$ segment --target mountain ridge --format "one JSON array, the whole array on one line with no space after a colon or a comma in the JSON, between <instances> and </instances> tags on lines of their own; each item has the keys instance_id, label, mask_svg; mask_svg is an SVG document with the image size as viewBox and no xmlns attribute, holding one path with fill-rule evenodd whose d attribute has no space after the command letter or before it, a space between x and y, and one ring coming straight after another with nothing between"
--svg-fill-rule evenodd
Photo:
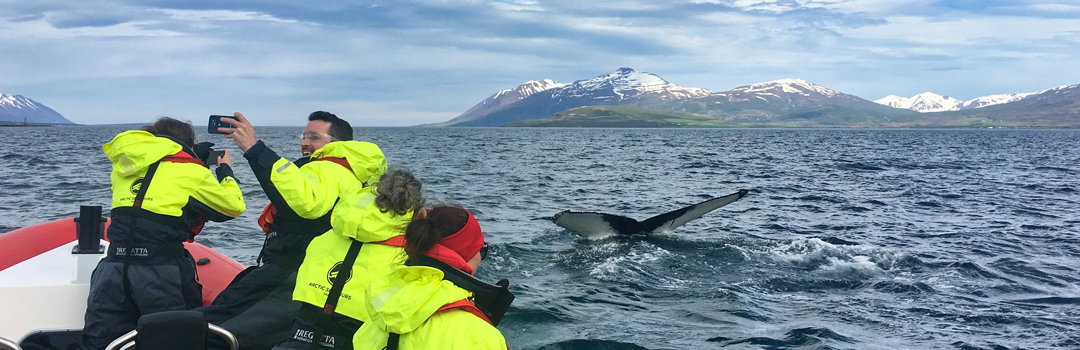
<instances>
[{"instance_id":1,"label":"mountain ridge","mask_svg":"<svg viewBox=\"0 0 1080 350\"><path fill-rule=\"evenodd\" d=\"M947 96L940 95L930 92L921 93L909 98L893 95L887 96L874 102L896 108L907 109L925 113L964 110L1020 101L1029 97L1055 89L1068 86L1064 85L1055 88L1029 93L1022 93L1000 94L979 97L969 100L963 101Z\"/></svg>"},{"instance_id":2,"label":"mountain ridge","mask_svg":"<svg viewBox=\"0 0 1080 350\"><path fill-rule=\"evenodd\" d=\"M4 94L0 93L0 122L21 123L25 122L29 123L44 124L75 124L52 109L29 98L19 95Z\"/></svg>"},{"instance_id":3,"label":"mountain ridge","mask_svg":"<svg viewBox=\"0 0 1080 350\"><path fill-rule=\"evenodd\" d=\"M539 81L534 80L526 82L514 88L499 91L479 103L460 115L446 122L426 125L424 126L441 126L470 121L488 114L493 113L505 108L509 105L528 97L536 93L555 88L566 86L567 84L554 81L550 79L544 79Z\"/></svg>"},{"instance_id":4,"label":"mountain ridge","mask_svg":"<svg viewBox=\"0 0 1080 350\"><path fill-rule=\"evenodd\" d=\"M909 99L892 95L873 101L814 84L802 79L791 78L740 86L728 91L714 92L701 88L684 87L670 83L656 75L627 68L621 68L611 73L563 85L547 84L544 89L534 89L532 94L500 105L498 109L480 109L505 90L492 96L458 117L434 126L500 126L521 121L543 119L577 107L625 105L702 115L737 124L794 127L976 127L989 125L1023 127L1047 125L1080 127L1080 117L1072 119L1067 96L1024 105L1041 112L1027 112L1009 108L990 109L977 113L953 113L1011 104L1032 99L1048 92L1065 89L1068 85L1032 93L990 95L964 101L927 92Z\"/></svg>"},{"instance_id":5,"label":"mountain ridge","mask_svg":"<svg viewBox=\"0 0 1080 350\"><path fill-rule=\"evenodd\" d=\"M644 72L638 72L630 68L621 68L611 73L540 91L524 98L504 108L482 115L463 115L456 118L464 121L446 124L444 126L498 126L518 121L544 118L559 112L578 107L600 105L620 105L627 104L634 105L648 101L659 102L670 101L709 95L710 91L699 88L687 88L672 84L653 74Z\"/></svg>"}]
</instances>

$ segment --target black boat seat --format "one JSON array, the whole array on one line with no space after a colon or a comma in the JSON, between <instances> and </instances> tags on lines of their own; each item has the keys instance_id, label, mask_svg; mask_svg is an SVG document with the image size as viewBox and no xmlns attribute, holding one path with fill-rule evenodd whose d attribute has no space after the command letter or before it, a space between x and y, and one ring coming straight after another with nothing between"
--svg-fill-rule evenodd
<instances>
[{"instance_id":1,"label":"black boat seat","mask_svg":"<svg viewBox=\"0 0 1080 350\"><path fill-rule=\"evenodd\" d=\"M224 339L232 350L239 350L239 345L235 337L228 331L223 328L206 322L201 312L195 311L167 311L145 315L140 318L136 329L115 340L107 346L105 350L121 350L134 348L137 343L139 350L207 350L207 336L212 333Z\"/></svg>"},{"instance_id":2,"label":"black boat seat","mask_svg":"<svg viewBox=\"0 0 1080 350\"><path fill-rule=\"evenodd\" d=\"M82 329L39 329L31 332L23 336L18 343L22 350L76 350L82 334Z\"/></svg>"}]
</instances>

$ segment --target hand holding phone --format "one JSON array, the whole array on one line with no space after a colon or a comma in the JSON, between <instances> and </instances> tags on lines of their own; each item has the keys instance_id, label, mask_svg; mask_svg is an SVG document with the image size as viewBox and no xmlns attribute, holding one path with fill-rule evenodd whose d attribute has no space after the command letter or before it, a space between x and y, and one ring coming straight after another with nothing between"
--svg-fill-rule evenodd
<instances>
[{"instance_id":1,"label":"hand holding phone","mask_svg":"<svg viewBox=\"0 0 1080 350\"><path fill-rule=\"evenodd\" d=\"M246 117L241 112L235 112L232 117L227 117L219 119L222 123L229 124L227 127L232 129L230 133L223 135L224 138L233 140L244 153L258 142L253 127Z\"/></svg>"},{"instance_id":2,"label":"hand holding phone","mask_svg":"<svg viewBox=\"0 0 1080 350\"><path fill-rule=\"evenodd\" d=\"M223 127L226 128L232 128L233 126L225 122L221 121L222 118L236 119L232 116L218 115L210 115L208 122L208 128L207 132L211 134L229 134L226 132L222 132L217 129Z\"/></svg>"},{"instance_id":3,"label":"hand holding phone","mask_svg":"<svg viewBox=\"0 0 1080 350\"><path fill-rule=\"evenodd\" d=\"M226 150L214 150L213 152L212 150L206 160L206 165L209 166L214 165L218 165L218 158L225 155Z\"/></svg>"}]
</instances>

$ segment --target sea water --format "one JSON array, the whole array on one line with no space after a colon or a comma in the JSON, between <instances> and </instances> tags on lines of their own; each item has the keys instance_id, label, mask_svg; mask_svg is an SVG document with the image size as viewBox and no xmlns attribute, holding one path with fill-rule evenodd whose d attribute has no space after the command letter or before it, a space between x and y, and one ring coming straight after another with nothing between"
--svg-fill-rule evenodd
<instances>
[{"instance_id":1,"label":"sea water","mask_svg":"<svg viewBox=\"0 0 1080 350\"><path fill-rule=\"evenodd\" d=\"M517 299L499 327L513 349L1041 349L1080 348L1080 130L561 129L357 128L355 138L379 144L391 163L409 167L423 180L425 193L434 201L461 203L477 216L492 247L477 276L485 280L509 279ZM0 232L50 220L76 216L80 205L110 205L109 164L100 147L127 127L62 126L33 128L0 128L4 142L0 149ZM587 240L550 223L550 216L562 210L607 212L642 219L741 189L750 189L749 196L686 224L668 234ZM246 264L253 264L264 239L254 220L268 201L235 144L219 135L198 134L199 141L211 141L231 151L249 210L236 221L208 224L197 240ZM258 127L257 136L284 157L298 158L301 127Z\"/></svg>"}]
</instances>

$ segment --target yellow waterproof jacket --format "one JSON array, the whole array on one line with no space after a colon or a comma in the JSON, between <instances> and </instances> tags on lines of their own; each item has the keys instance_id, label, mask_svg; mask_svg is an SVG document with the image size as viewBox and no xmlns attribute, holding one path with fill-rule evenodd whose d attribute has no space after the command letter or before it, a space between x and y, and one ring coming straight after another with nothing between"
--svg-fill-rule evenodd
<instances>
[{"instance_id":1,"label":"yellow waterproof jacket","mask_svg":"<svg viewBox=\"0 0 1080 350\"><path fill-rule=\"evenodd\" d=\"M241 191L232 175L231 168L223 164L219 169L220 181L199 161L192 156L190 150L171 138L157 136L145 131L136 130L120 133L101 148L113 165L110 176L112 187L112 216L127 215L144 218L186 232L208 220L221 222L240 216L246 208ZM134 208L136 193L147 181L145 177L150 166L161 160L150 182L140 208ZM191 237L169 237L164 241L181 241ZM141 237L159 241L163 237Z\"/></svg>"},{"instance_id":2,"label":"yellow waterproof jacket","mask_svg":"<svg viewBox=\"0 0 1080 350\"><path fill-rule=\"evenodd\" d=\"M291 210L301 217L307 219L316 219L330 212L338 198L357 193L361 188L378 180L386 170L387 164L384 156L378 146L372 143L356 141L339 141L330 143L312 153L311 159L315 160L328 157L343 158L347 161L351 170L331 162L310 162L302 168L296 166L284 158L278 158L271 167L275 170L270 174L270 180Z\"/></svg>"},{"instance_id":3,"label":"yellow waterproof jacket","mask_svg":"<svg viewBox=\"0 0 1080 350\"><path fill-rule=\"evenodd\" d=\"M392 268L403 264L406 256L402 247L370 242L382 242L397 236L402 236L413 215L411 211L403 215L396 215L392 212L382 212L375 202L376 195L375 187L367 187L357 194L343 200L336 206L331 217L333 229L313 239L307 249L306 256L298 272L293 295L294 300L304 302L322 309L326 302L327 295L353 241L364 242L351 269L351 275L346 282L334 312L366 323L369 317L360 295L371 281L390 272Z\"/></svg>"},{"instance_id":4,"label":"yellow waterproof jacket","mask_svg":"<svg viewBox=\"0 0 1080 350\"><path fill-rule=\"evenodd\" d=\"M400 334L399 350L437 349L442 350L506 350L507 346L504 338L499 331L485 320L467 311L456 309L437 311L443 306L471 297L472 293L444 280L442 271L427 266L405 266L396 268L391 273L373 281L363 295L370 317L353 336L353 345L355 350L379 350L387 346L389 332Z\"/></svg>"},{"instance_id":5,"label":"yellow waterproof jacket","mask_svg":"<svg viewBox=\"0 0 1080 350\"><path fill-rule=\"evenodd\" d=\"M387 164L384 156L378 146L372 143L355 141L334 141L315 151L311 157L293 162L279 156L259 141L244 154L276 211L272 217L266 242L259 258L267 262L280 262L286 266L298 266L308 244L312 238L330 230L330 212L339 200L357 193L364 187L377 181L386 170ZM341 161L346 162L349 166L342 166Z\"/></svg>"}]
</instances>

